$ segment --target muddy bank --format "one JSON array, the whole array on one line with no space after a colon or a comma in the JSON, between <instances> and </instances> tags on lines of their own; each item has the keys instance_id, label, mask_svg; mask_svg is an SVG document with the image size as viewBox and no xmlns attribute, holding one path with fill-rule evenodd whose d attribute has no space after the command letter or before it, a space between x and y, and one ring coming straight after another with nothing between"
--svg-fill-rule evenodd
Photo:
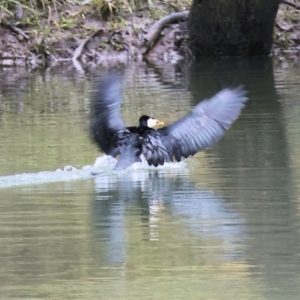
<instances>
[{"instance_id":1,"label":"muddy bank","mask_svg":"<svg viewBox=\"0 0 300 300\"><path fill-rule=\"evenodd\" d=\"M20 21L7 17L0 18L1 23L0 30L0 66L26 66L33 68L43 65L54 65L66 61L70 61L79 69L83 65L113 65L117 63L127 63L132 60L137 61L147 60L151 61L172 62L192 58L188 45L188 33L186 26L188 11L178 12L172 8L164 7L163 14L155 15L148 9L117 17L100 18L98 13L89 13L80 18L74 18L74 14L78 13L80 7L72 7L56 16L56 21L54 17L41 20L38 27L34 26L24 25ZM281 3L277 16L276 26L274 32L274 46L271 54L279 57L288 55L292 60L299 60L300 46L300 25L299 10ZM61 25L57 20L64 20Z\"/></svg>"}]
</instances>

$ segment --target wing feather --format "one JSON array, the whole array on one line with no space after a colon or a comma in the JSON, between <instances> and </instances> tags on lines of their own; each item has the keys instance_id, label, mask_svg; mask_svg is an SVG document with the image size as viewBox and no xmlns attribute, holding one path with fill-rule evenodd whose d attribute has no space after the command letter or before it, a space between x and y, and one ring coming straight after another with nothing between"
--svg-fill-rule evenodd
<instances>
[{"instance_id":1,"label":"wing feather","mask_svg":"<svg viewBox=\"0 0 300 300\"><path fill-rule=\"evenodd\" d=\"M166 162L171 161L171 159L167 150L161 142L160 135L156 130L148 128L141 136L142 148L142 152L147 161L149 165L152 165L156 167L159 165L163 165Z\"/></svg>"},{"instance_id":2,"label":"wing feather","mask_svg":"<svg viewBox=\"0 0 300 300\"><path fill-rule=\"evenodd\" d=\"M238 117L247 100L249 100L245 97L246 93L242 86L235 89L224 89L222 90L210 99L204 100L197 105L190 113L172 124L157 130L160 134L162 143L167 150L170 156L177 161L195 154L197 152L211 146L220 139Z\"/></svg>"},{"instance_id":3,"label":"wing feather","mask_svg":"<svg viewBox=\"0 0 300 300\"><path fill-rule=\"evenodd\" d=\"M114 147L114 135L119 131L125 128L125 127L120 114L120 105L123 100L121 79L115 72L109 72L102 78L97 81L92 91L90 125L90 129L91 137L106 154L116 156L119 154L118 148Z\"/></svg>"}]
</instances>

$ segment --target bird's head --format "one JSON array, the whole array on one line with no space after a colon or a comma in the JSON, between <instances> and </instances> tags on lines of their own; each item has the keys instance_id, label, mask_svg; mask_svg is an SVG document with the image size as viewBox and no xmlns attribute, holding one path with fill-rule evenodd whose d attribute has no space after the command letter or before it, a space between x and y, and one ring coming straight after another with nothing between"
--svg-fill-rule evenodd
<instances>
[{"instance_id":1,"label":"bird's head","mask_svg":"<svg viewBox=\"0 0 300 300\"><path fill-rule=\"evenodd\" d=\"M164 125L164 122L158 120L154 118L144 115L140 117L139 122L139 127L147 127L151 128L158 125Z\"/></svg>"}]
</instances>

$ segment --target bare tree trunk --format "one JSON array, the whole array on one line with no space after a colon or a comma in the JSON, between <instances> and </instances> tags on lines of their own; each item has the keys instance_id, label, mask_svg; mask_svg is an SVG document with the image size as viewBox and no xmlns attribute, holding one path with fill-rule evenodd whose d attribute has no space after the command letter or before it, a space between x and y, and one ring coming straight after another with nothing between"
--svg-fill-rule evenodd
<instances>
[{"instance_id":1,"label":"bare tree trunk","mask_svg":"<svg viewBox=\"0 0 300 300\"><path fill-rule=\"evenodd\" d=\"M190 47L195 57L198 58L204 56L241 56L268 55L271 49L273 40L273 29L280 0L193 0L189 16Z\"/></svg>"}]
</instances>

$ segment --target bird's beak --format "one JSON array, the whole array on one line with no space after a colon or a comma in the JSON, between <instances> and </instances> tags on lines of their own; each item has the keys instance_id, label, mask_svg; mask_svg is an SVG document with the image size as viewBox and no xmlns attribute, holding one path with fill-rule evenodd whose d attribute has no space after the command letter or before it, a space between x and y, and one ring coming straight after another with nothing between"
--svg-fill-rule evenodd
<instances>
[{"instance_id":1,"label":"bird's beak","mask_svg":"<svg viewBox=\"0 0 300 300\"><path fill-rule=\"evenodd\" d=\"M161 126L165 124L163 121L161 121L157 120L156 125L157 126Z\"/></svg>"}]
</instances>

